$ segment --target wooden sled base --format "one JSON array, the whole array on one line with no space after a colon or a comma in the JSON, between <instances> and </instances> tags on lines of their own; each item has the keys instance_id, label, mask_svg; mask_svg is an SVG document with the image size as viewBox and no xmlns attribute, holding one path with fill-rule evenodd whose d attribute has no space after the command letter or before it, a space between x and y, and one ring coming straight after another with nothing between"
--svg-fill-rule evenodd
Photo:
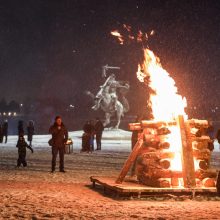
<instances>
[{"instance_id":1,"label":"wooden sled base","mask_svg":"<svg viewBox=\"0 0 220 220\"><path fill-rule=\"evenodd\" d=\"M90 179L92 183L93 188L95 188L96 184L102 186L104 194L108 194L113 195L118 198L121 197L135 197L139 198L149 196L156 196L160 197L161 196L176 195L181 196L186 195L190 195L192 199L193 198L197 195L202 195L217 196L217 191L215 187L211 187L207 188L206 187L194 188L159 188L151 187L144 185L138 183L138 182L131 178L125 178L124 183L120 184L115 183L116 177L107 177L95 176L91 176Z\"/></svg>"}]
</instances>

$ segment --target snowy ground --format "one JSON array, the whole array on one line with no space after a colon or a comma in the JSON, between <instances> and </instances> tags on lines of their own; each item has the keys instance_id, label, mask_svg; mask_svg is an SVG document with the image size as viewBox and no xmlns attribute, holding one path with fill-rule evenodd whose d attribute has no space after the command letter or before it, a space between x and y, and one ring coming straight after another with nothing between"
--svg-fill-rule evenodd
<instances>
[{"instance_id":1,"label":"snowy ground","mask_svg":"<svg viewBox=\"0 0 220 220\"><path fill-rule=\"evenodd\" d=\"M219 219L220 204L217 198L206 199L199 197L193 201L188 198L184 198L182 202L174 198L165 200L161 199L157 200L153 198L141 200L117 200L103 195L101 190L92 190L89 178L92 175L107 176L117 176L121 169L130 152L130 140L131 132L121 131L105 131L103 138L103 150L100 152L95 152L91 154L84 153L80 153L82 132L69 132L74 141L74 153L65 156L65 167L67 174L56 172L52 175L50 172L51 150L47 143L51 136L43 135L34 137L34 154L28 151L27 156L28 168L15 168L17 156L17 150L15 146L17 140L17 136L10 136L7 144L0 144L0 219L161 219ZM216 142L211 164L218 169L220 164L220 154L218 145Z\"/></svg>"}]
</instances>

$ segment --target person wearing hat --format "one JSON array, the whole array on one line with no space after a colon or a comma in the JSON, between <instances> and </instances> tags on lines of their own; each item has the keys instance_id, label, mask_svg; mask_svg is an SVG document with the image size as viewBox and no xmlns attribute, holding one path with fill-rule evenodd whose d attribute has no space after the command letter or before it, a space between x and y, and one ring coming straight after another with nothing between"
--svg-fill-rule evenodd
<instances>
[{"instance_id":1,"label":"person wearing hat","mask_svg":"<svg viewBox=\"0 0 220 220\"><path fill-rule=\"evenodd\" d=\"M21 135L20 133L19 138L20 139L18 139L16 147L18 148L18 152L17 167L20 167L22 163L23 167L25 167L27 166L26 157L26 148L30 149L33 154L33 149L27 144L22 133Z\"/></svg>"},{"instance_id":2,"label":"person wearing hat","mask_svg":"<svg viewBox=\"0 0 220 220\"><path fill-rule=\"evenodd\" d=\"M52 167L51 171L52 173L55 171L57 154L59 153L59 164L60 162L59 171L61 172L65 172L64 167L64 162L65 144L68 139L68 133L66 128L64 125L60 116L57 116L56 115L54 124L49 128L49 132L52 136L52 139L50 140L50 144L52 147Z\"/></svg>"}]
</instances>

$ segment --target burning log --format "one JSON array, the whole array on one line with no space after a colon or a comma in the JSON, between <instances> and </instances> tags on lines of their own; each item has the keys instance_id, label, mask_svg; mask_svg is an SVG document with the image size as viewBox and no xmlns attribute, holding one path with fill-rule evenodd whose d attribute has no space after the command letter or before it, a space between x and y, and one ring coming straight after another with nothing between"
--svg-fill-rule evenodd
<instances>
[{"instance_id":1,"label":"burning log","mask_svg":"<svg viewBox=\"0 0 220 220\"><path fill-rule=\"evenodd\" d=\"M204 186L206 187L213 186L213 181L216 177L216 172L208 170L211 151L213 148L213 141L202 131L206 129L207 121L203 120L189 120L185 122L183 116L179 116L177 120L172 122L152 121L143 121L140 123L133 123L129 124L130 130L136 130L140 131L138 141L129 157L125 163L116 183L121 183L128 171L131 165L135 160L135 172L140 182L149 186L160 187L176 187L183 186L189 188L200 186ZM180 161L182 156L182 169L176 162ZM174 145L181 144L182 149ZM176 141L180 134L181 140ZM197 169L195 172L195 165Z\"/></svg>"},{"instance_id":2,"label":"burning log","mask_svg":"<svg viewBox=\"0 0 220 220\"><path fill-rule=\"evenodd\" d=\"M171 166L170 161L171 160L166 159L162 159L159 161L159 165L164 169L166 169L170 168L170 164Z\"/></svg>"},{"instance_id":3,"label":"burning log","mask_svg":"<svg viewBox=\"0 0 220 220\"><path fill-rule=\"evenodd\" d=\"M205 160L198 160L198 164L199 168L203 170L207 170L209 166L208 162Z\"/></svg>"},{"instance_id":4,"label":"burning log","mask_svg":"<svg viewBox=\"0 0 220 220\"><path fill-rule=\"evenodd\" d=\"M132 152L131 153L129 157L123 167L120 174L119 175L116 181L116 183L122 183L132 164L133 163L134 163L141 148L143 144L143 136L141 136L138 141L135 145Z\"/></svg>"},{"instance_id":5,"label":"burning log","mask_svg":"<svg viewBox=\"0 0 220 220\"><path fill-rule=\"evenodd\" d=\"M159 149L169 149L170 145L170 143L168 142L164 142L159 144Z\"/></svg>"},{"instance_id":6,"label":"burning log","mask_svg":"<svg viewBox=\"0 0 220 220\"><path fill-rule=\"evenodd\" d=\"M171 133L171 131L166 127L161 127L157 129L157 135L166 135Z\"/></svg>"},{"instance_id":7,"label":"burning log","mask_svg":"<svg viewBox=\"0 0 220 220\"><path fill-rule=\"evenodd\" d=\"M191 127L202 128L208 128L209 126L209 124L207 120L202 120L194 119L190 119L192 120L188 120L188 122Z\"/></svg>"},{"instance_id":8,"label":"burning log","mask_svg":"<svg viewBox=\"0 0 220 220\"><path fill-rule=\"evenodd\" d=\"M140 175L143 176L145 176L155 178L153 179L166 178L182 178L183 176L182 171L175 171L167 169L162 169L158 168L150 169L144 168L144 173Z\"/></svg>"},{"instance_id":9,"label":"burning log","mask_svg":"<svg viewBox=\"0 0 220 220\"><path fill-rule=\"evenodd\" d=\"M145 169L154 168L152 169L156 168L163 169L168 169L170 166L170 160L168 159L160 159L162 160L156 159L156 160L153 158L146 158L138 157L137 159L137 163L140 165L145 166Z\"/></svg>"},{"instance_id":10,"label":"burning log","mask_svg":"<svg viewBox=\"0 0 220 220\"><path fill-rule=\"evenodd\" d=\"M171 180L171 185L174 187L178 187L179 185L179 178L172 177Z\"/></svg>"},{"instance_id":11,"label":"burning log","mask_svg":"<svg viewBox=\"0 0 220 220\"><path fill-rule=\"evenodd\" d=\"M184 120L183 116L178 116L178 122L180 129L181 138L182 144L182 163L184 187L194 187L196 186L195 177L195 172L193 154L192 144L192 140L190 137L190 128L189 124L184 122Z\"/></svg>"},{"instance_id":12,"label":"burning log","mask_svg":"<svg viewBox=\"0 0 220 220\"><path fill-rule=\"evenodd\" d=\"M211 155L211 153L209 149L205 149L201 151L199 150L193 150L193 156L197 159L205 160L209 160Z\"/></svg>"},{"instance_id":13,"label":"burning log","mask_svg":"<svg viewBox=\"0 0 220 220\"><path fill-rule=\"evenodd\" d=\"M193 141L192 144L193 148L199 150L208 149L208 141L202 142Z\"/></svg>"},{"instance_id":14,"label":"burning log","mask_svg":"<svg viewBox=\"0 0 220 220\"><path fill-rule=\"evenodd\" d=\"M129 123L129 130L133 131L137 130L141 130L142 128L141 127L141 123Z\"/></svg>"},{"instance_id":15,"label":"burning log","mask_svg":"<svg viewBox=\"0 0 220 220\"><path fill-rule=\"evenodd\" d=\"M202 133L200 129L196 128L191 128L190 132L193 136L197 137L201 137L202 135Z\"/></svg>"},{"instance_id":16,"label":"burning log","mask_svg":"<svg viewBox=\"0 0 220 220\"><path fill-rule=\"evenodd\" d=\"M150 177L144 176L143 175L140 179L140 182L146 185L154 187L158 187L169 188L171 187L171 180L168 178L163 178L155 179Z\"/></svg>"},{"instance_id":17,"label":"burning log","mask_svg":"<svg viewBox=\"0 0 220 220\"><path fill-rule=\"evenodd\" d=\"M209 141L211 142L208 142L208 149L211 151L215 150L214 149L214 145L213 141Z\"/></svg>"},{"instance_id":18,"label":"burning log","mask_svg":"<svg viewBox=\"0 0 220 220\"><path fill-rule=\"evenodd\" d=\"M176 121L165 122L163 121L152 121L142 120L141 123L142 128L152 128L157 129L163 126L167 126L176 125Z\"/></svg>"},{"instance_id":19,"label":"burning log","mask_svg":"<svg viewBox=\"0 0 220 220\"><path fill-rule=\"evenodd\" d=\"M174 158L175 154L174 152L166 152L156 151L154 152L149 152L145 154L142 155L143 158L154 158L155 160L158 159L158 160L161 159L166 159L170 158L168 159Z\"/></svg>"},{"instance_id":20,"label":"burning log","mask_svg":"<svg viewBox=\"0 0 220 220\"><path fill-rule=\"evenodd\" d=\"M216 170L199 170L195 171L195 173L196 178L197 178L201 180L207 178L215 178L217 177L217 173Z\"/></svg>"},{"instance_id":21,"label":"burning log","mask_svg":"<svg viewBox=\"0 0 220 220\"><path fill-rule=\"evenodd\" d=\"M144 134L144 140L145 146L150 146L156 148L158 148L158 146L160 142L158 138L154 135L152 134Z\"/></svg>"},{"instance_id":22,"label":"burning log","mask_svg":"<svg viewBox=\"0 0 220 220\"><path fill-rule=\"evenodd\" d=\"M202 142L207 142L207 144L210 140L210 137L208 136L200 136L202 137L197 137L193 138L193 141Z\"/></svg>"},{"instance_id":23,"label":"burning log","mask_svg":"<svg viewBox=\"0 0 220 220\"><path fill-rule=\"evenodd\" d=\"M206 178L202 180L202 183L204 187L215 187L216 183L215 179L216 180L215 178Z\"/></svg>"}]
</instances>

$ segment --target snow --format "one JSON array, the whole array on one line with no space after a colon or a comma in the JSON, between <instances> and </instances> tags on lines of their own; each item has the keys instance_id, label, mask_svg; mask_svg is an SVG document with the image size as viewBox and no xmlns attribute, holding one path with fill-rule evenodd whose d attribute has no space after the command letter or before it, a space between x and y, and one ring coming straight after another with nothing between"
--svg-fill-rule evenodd
<instances>
[{"instance_id":1,"label":"snow","mask_svg":"<svg viewBox=\"0 0 220 220\"><path fill-rule=\"evenodd\" d=\"M106 130L103 135L102 151L96 151L92 153L80 153L82 131L78 131L70 132L70 136L74 142L74 152L65 156L65 167L66 173L61 173L57 171L53 174L50 173L51 163L51 148L47 143L51 135L35 135L33 141L34 154L27 150L27 156L28 168L19 167L19 169L15 168L17 157L17 150L15 146L17 140L17 136L9 136L7 144L0 144L0 219L101 219L170 219L218 219L220 208L219 198L209 198L197 197L194 201L187 197L182 197L178 198L172 197L169 199L151 197L139 200L128 200L111 198L103 195L103 190L98 187L94 190L89 179L90 176L106 176L117 177L130 152L130 142L131 132L120 130ZM220 163L220 156L218 143L215 143L215 149L214 156L217 167Z\"/></svg>"},{"instance_id":2,"label":"snow","mask_svg":"<svg viewBox=\"0 0 220 220\"><path fill-rule=\"evenodd\" d=\"M131 147L131 132L119 129L116 130L112 129L107 129L103 132L102 143L102 150L105 151L130 151ZM34 135L33 142L34 149L35 148L46 148L44 147L50 148L49 144L48 146L48 141L51 137L51 135ZM81 148L81 144L82 140L81 139L83 132L82 130L78 131L75 131L69 132L69 136L73 141L73 145L74 149L80 150ZM16 145L17 140L17 136L15 135L13 136L9 136L8 139L7 147L15 147ZM27 138L25 135L25 139L27 140Z\"/></svg>"}]
</instances>

